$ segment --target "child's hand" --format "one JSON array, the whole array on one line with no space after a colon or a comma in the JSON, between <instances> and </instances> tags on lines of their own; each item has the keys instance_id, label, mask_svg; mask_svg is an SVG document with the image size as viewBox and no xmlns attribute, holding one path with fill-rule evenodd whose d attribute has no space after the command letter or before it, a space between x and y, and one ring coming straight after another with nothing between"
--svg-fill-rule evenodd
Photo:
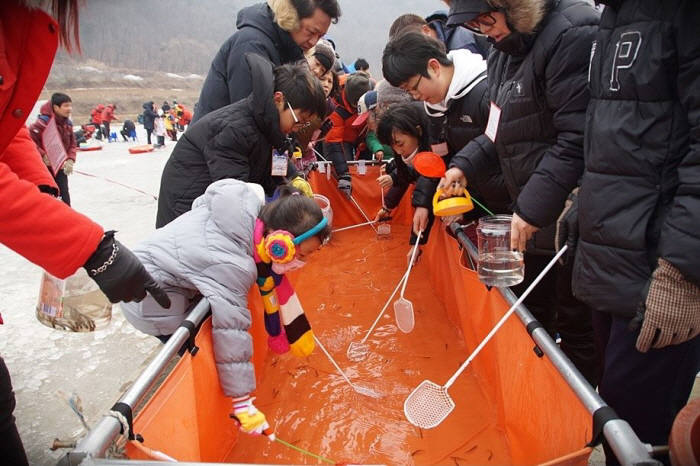
<instances>
[{"instance_id":1,"label":"child's hand","mask_svg":"<svg viewBox=\"0 0 700 466\"><path fill-rule=\"evenodd\" d=\"M393 185L393 181L390 175L382 175L377 178L377 181L381 188L386 189L384 188L389 188Z\"/></svg>"},{"instance_id":2,"label":"child's hand","mask_svg":"<svg viewBox=\"0 0 700 466\"><path fill-rule=\"evenodd\" d=\"M382 160L384 155L384 151L381 151L381 150L374 153L374 159L380 161Z\"/></svg>"},{"instance_id":3,"label":"child's hand","mask_svg":"<svg viewBox=\"0 0 700 466\"><path fill-rule=\"evenodd\" d=\"M421 231L425 232L428 223L429 215L429 210L424 207L416 207L414 214L413 221L413 232L417 235Z\"/></svg>"},{"instance_id":4,"label":"child's hand","mask_svg":"<svg viewBox=\"0 0 700 466\"><path fill-rule=\"evenodd\" d=\"M384 207L382 207L378 212L375 217L374 221L377 222L381 221L390 217L391 212L392 211Z\"/></svg>"}]
</instances>

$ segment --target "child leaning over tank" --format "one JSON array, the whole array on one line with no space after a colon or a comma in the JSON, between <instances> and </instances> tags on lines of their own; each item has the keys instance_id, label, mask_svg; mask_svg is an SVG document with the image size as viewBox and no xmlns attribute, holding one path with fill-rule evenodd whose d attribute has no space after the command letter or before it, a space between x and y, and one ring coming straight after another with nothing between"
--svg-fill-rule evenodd
<instances>
[{"instance_id":1,"label":"child leaning over tank","mask_svg":"<svg viewBox=\"0 0 700 466\"><path fill-rule=\"evenodd\" d=\"M419 231L423 232L420 241L421 246L427 242L434 219L431 202L440 179L424 177L415 170L413 163L415 156L418 152L431 151L430 119L423 109L423 104L418 102L407 102L393 105L382 114L377 129L377 135L380 142L392 148L395 156L387 166L387 174L380 176L377 180L382 189L390 188L384 198L384 204L377 214L375 220L379 221L390 216L391 212L399 203L411 184L415 184L411 201L414 211L412 229L409 244L414 245Z\"/></svg>"},{"instance_id":2,"label":"child leaning over tank","mask_svg":"<svg viewBox=\"0 0 700 466\"><path fill-rule=\"evenodd\" d=\"M172 302L170 309L165 309L149 297L138 303L122 303L121 308L127 320L139 330L165 341L181 324L194 301L201 295L210 302L212 314L214 353L220 383L225 395L233 398L233 415L239 420L241 431L260 434L267 426L265 416L254 407L250 395L256 385L252 356L253 342L248 330L251 324L251 314L248 309L247 296L252 285L257 282L265 308L265 326L269 336L268 345L277 353L291 352L300 358L309 355L314 350L314 336L302 307L285 273L304 265L303 261L319 248L330 234L330 228L316 202L288 186L280 188L280 198L265 205L262 186L226 178L214 183L195 201L191 210L156 231L133 251L167 292Z\"/></svg>"}]
</instances>

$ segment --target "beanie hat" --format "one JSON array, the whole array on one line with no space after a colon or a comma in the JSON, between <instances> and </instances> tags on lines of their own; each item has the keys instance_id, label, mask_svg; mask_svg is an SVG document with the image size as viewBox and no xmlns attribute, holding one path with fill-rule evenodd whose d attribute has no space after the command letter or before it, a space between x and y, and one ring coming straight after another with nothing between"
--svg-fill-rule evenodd
<instances>
[{"instance_id":1,"label":"beanie hat","mask_svg":"<svg viewBox=\"0 0 700 466\"><path fill-rule=\"evenodd\" d=\"M335 64L335 54L331 46L323 43L320 40L316 45L314 50L313 55L318 61L327 71L332 70Z\"/></svg>"},{"instance_id":2,"label":"beanie hat","mask_svg":"<svg viewBox=\"0 0 700 466\"><path fill-rule=\"evenodd\" d=\"M371 89L371 83L369 77L363 73L354 73L349 75L346 81L344 93L345 93L345 97L349 105L355 107L361 96Z\"/></svg>"}]
</instances>

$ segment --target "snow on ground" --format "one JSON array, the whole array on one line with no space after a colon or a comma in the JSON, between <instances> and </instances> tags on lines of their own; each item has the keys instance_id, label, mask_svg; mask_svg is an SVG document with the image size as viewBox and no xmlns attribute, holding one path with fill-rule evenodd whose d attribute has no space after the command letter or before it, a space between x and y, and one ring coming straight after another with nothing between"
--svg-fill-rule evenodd
<instances>
[{"instance_id":1,"label":"snow on ground","mask_svg":"<svg viewBox=\"0 0 700 466\"><path fill-rule=\"evenodd\" d=\"M50 329L35 319L35 309L42 270L0 244L0 312L6 324L0 326L0 353L9 367L17 400L15 416L31 465L53 465L63 453L49 451L54 438L67 439L81 431L81 423L57 390L69 395L74 392L80 396L89 426L100 419L145 366L160 345L155 338L137 332L122 316L116 305L113 309L112 323L105 329L91 333L79 334ZM154 229L156 202L152 197L97 179L75 173L68 178L73 208L91 217L107 229L118 229L117 238L131 248ZM140 143L107 143L101 151L79 152L75 169L111 179L157 195L162 169L175 143L168 141L165 149L144 154L130 155L127 150L130 145L145 143L145 131L138 127Z\"/></svg>"}]
</instances>

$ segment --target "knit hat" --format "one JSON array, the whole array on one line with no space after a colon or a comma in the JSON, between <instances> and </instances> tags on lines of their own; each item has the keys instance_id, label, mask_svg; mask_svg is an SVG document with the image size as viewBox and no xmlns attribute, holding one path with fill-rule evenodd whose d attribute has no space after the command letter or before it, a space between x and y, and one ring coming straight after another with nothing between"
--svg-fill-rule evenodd
<instances>
[{"instance_id":1,"label":"knit hat","mask_svg":"<svg viewBox=\"0 0 700 466\"><path fill-rule=\"evenodd\" d=\"M332 70L335 64L335 54L330 44L324 43L320 40L316 45L314 50L313 55L318 61L327 71Z\"/></svg>"},{"instance_id":2,"label":"knit hat","mask_svg":"<svg viewBox=\"0 0 700 466\"><path fill-rule=\"evenodd\" d=\"M406 102L413 100L409 93L397 87L391 86L386 80L382 80L376 85L377 99L376 114L378 119L390 105L397 103Z\"/></svg>"},{"instance_id":3,"label":"knit hat","mask_svg":"<svg viewBox=\"0 0 700 466\"><path fill-rule=\"evenodd\" d=\"M361 73L354 73L349 75L346 81L344 93L345 93L345 97L349 105L356 106L360 98L364 94L371 89L371 83L368 75Z\"/></svg>"},{"instance_id":4,"label":"knit hat","mask_svg":"<svg viewBox=\"0 0 700 466\"><path fill-rule=\"evenodd\" d=\"M357 110L358 116L352 124L354 126L360 126L364 124L369 116L371 110L375 109L377 105L377 90L372 90L365 93L358 101L357 106Z\"/></svg>"}]
</instances>

